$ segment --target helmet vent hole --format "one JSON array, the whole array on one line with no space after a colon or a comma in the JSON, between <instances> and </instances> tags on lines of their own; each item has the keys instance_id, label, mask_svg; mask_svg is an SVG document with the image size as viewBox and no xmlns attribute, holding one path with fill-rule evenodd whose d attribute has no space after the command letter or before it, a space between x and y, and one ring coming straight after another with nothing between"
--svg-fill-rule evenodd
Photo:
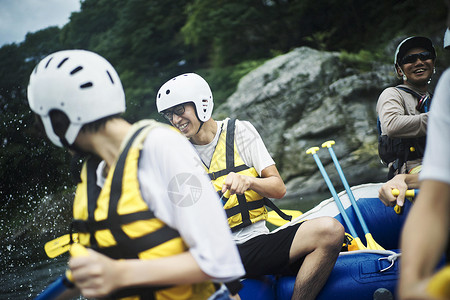
<instances>
[{"instance_id":1,"label":"helmet vent hole","mask_svg":"<svg viewBox=\"0 0 450 300\"><path fill-rule=\"evenodd\" d=\"M110 73L108 72L110 71L106 71L107 74L112 84L114 84L114 81Z\"/></svg>"},{"instance_id":2,"label":"helmet vent hole","mask_svg":"<svg viewBox=\"0 0 450 300\"><path fill-rule=\"evenodd\" d=\"M166 90L166 95L170 94L170 90L168 90L170 89Z\"/></svg>"},{"instance_id":3,"label":"helmet vent hole","mask_svg":"<svg viewBox=\"0 0 450 300\"><path fill-rule=\"evenodd\" d=\"M78 72L82 70L84 68L82 66L78 66L78 67L71 71L70 74L71 75L73 75Z\"/></svg>"},{"instance_id":4,"label":"helmet vent hole","mask_svg":"<svg viewBox=\"0 0 450 300\"><path fill-rule=\"evenodd\" d=\"M88 82L86 83L85 83L81 85L80 86L81 89L88 88L93 86L93 83L92 82Z\"/></svg>"},{"instance_id":5,"label":"helmet vent hole","mask_svg":"<svg viewBox=\"0 0 450 300\"><path fill-rule=\"evenodd\" d=\"M45 66L46 69L52 60L54 58L52 57L51 57L47 62Z\"/></svg>"},{"instance_id":6,"label":"helmet vent hole","mask_svg":"<svg viewBox=\"0 0 450 300\"><path fill-rule=\"evenodd\" d=\"M70 58L65 58L58 64L57 68L59 68Z\"/></svg>"},{"instance_id":7,"label":"helmet vent hole","mask_svg":"<svg viewBox=\"0 0 450 300\"><path fill-rule=\"evenodd\" d=\"M203 111L205 114L207 111L208 105L208 101L207 99L203 99L202 101Z\"/></svg>"}]
</instances>

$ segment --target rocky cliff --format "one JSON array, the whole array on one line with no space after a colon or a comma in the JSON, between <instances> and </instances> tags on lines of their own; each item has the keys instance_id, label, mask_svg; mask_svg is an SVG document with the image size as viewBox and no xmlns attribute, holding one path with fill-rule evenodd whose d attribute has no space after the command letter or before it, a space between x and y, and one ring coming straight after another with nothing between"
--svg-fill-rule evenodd
<instances>
[{"instance_id":1,"label":"rocky cliff","mask_svg":"<svg viewBox=\"0 0 450 300\"><path fill-rule=\"evenodd\" d=\"M279 171L287 186L287 197L327 190L325 183L311 155L305 154L308 148L321 145L324 141L335 140L336 144L333 148L340 162L350 186L363 183L384 181L388 170L379 161L377 150L376 107L378 96L384 88L396 83L392 65L383 65L375 64L371 71L363 72L351 67L343 61L338 53L323 52L308 48L302 47L268 61L242 78L235 93L230 96L225 103L215 109L215 118L220 119L227 116L249 121L256 127L277 164ZM321 149L318 154L337 189L342 186L327 149Z\"/></svg>"}]
</instances>

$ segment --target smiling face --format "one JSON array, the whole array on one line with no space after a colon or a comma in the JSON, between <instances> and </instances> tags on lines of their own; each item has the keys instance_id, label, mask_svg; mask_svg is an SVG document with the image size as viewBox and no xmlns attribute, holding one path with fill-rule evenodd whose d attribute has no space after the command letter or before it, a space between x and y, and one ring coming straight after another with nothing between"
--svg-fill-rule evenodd
<instances>
[{"instance_id":1,"label":"smiling face","mask_svg":"<svg viewBox=\"0 0 450 300\"><path fill-rule=\"evenodd\" d=\"M407 80L404 80L404 84L410 84L417 87L426 87L433 73L434 67L434 60L430 58L430 59L421 60L419 57L415 61L402 64L401 67L397 66L397 71L400 77L406 75ZM422 53L429 51L422 48L413 48L407 51L404 57L414 54Z\"/></svg>"},{"instance_id":2,"label":"smiling face","mask_svg":"<svg viewBox=\"0 0 450 300\"><path fill-rule=\"evenodd\" d=\"M193 103L184 103L184 111L181 115L173 114L173 117L170 123L175 127L180 130L180 131L185 137L190 138L196 135L199 129L201 124L197 117L195 110L195 107Z\"/></svg>"}]
</instances>

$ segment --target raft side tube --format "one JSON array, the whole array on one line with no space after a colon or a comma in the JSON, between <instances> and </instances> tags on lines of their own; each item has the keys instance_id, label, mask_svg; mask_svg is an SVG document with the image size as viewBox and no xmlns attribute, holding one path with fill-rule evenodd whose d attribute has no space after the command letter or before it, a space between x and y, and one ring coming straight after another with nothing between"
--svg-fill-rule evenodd
<instances>
[{"instance_id":1,"label":"raft side tube","mask_svg":"<svg viewBox=\"0 0 450 300\"><path fill-rule=\"evenodd\" d=\"M319 300L346 300L350 299L367 300L372 300L376 291L383 288L386 293L394 295L398 277L399 260L389 261L387 258L398 253L398 250L393 251L367 250L360 250L356 251L341 253L324 287L316 299ZM275 289L277 300L290 300L292 295L295 281L295 277L286 277L278 278ZM379 272L384 269L385 271Z\"/></svg>"}]
</instances>

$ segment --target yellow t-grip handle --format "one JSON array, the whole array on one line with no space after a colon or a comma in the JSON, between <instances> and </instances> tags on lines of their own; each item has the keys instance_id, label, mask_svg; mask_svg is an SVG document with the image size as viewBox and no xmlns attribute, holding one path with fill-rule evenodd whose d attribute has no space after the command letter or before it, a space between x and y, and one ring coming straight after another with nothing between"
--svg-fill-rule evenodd
<instances>
[{"instance_id":1,"label":"yellow t-grip handle","mask_svg":"<svg viewBox=\"0 0 450 300\"><path fill-rule=\"evenodd\" d=\"M82 245L78 243L75 243L71 245L69 252L72 257L76 257L87 256L88 254L88 250ZM72 274L70 270L66 270L66 278L71 282L73 282L73 279Z\"/></svg>"},{"instance_id":2,"label":"yellow t-grip handle","mask_svg":"<svg viewBox=\"0 0 450 300\"><path fill-rule=\"evenodd\" d=\"M427 287L427 290L431 295L440 299L449 299L450 297L450 264L442 269L432 277Z\"/></svg>"},{"instance_id":3,"label":"yellow t-grip handle","mask_svg":"<svg viewBox=\"0 0 450 300\"><path fill-rule=\"evenodd\" d=\"M411 190L407 190L405 196L408 197L415 197L415 190L413 189L409 189ZM397 214L401 214L402 210L402 207L398 205L395 205L394 209ZM397 189L392 189L392 192L393 196L398 196L399 194L399 190Z\"/></svg>"},{"instance_id":4,"label":"yellow t-grip handle","mask_svg":"<svg viewBox=\"0 0 450 300\"><path fill-rule=\"evenodd\" d=\"M318 147L312 147L310 148L306 151L306 154L314 154L321 149Z\"/></svg>"},{"instance_id":5,"label":"yellow t-grip handle","mask_svg":"<svg viewBox=\"0 0 450 300\"><path fill-rule=\"evenodd\" d=\"M413 189L409 189L411 190L407 190L405 195L407 196L405 197L415 197L415 190ZM392 192L393 196L398 196L399 194L399 190L397 189L392 189Z\"/></svg>"},{"instance_id":6,"label":"yellow t-grip handle","mask_svg":"<svg viewBox=\"0 0 450 300\"><path fill-rule=\"evenodd\" d=\"M329 148L336 143L335 142L334 140L330 140L325 142L321 145L323 149L324 148L326 147Z\"/></svg>"}]
</instances>

